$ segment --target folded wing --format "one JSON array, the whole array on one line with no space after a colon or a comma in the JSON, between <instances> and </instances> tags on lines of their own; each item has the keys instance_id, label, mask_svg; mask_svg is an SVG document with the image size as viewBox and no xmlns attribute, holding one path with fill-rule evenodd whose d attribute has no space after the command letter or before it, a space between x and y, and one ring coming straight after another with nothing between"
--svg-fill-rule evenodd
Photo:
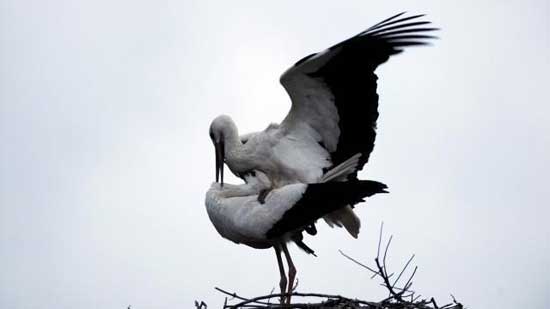
<instances>
[{"instance_id":1,"label":"folded wing","mask_svg":"<svg viewBox=\"0 0 550 309\"><path fill-rule=\"evenodd\" d=\"M279 219L270 227L266 234L267 238L273 238L280 237L287 233L298 231L313 223L318 219L336 210L341 209L351 204L356 204L363 201L363 199L378 193L386 193L387 186L379 182L367 180L356 180L348 182L331 182L325 183L309 184L300 198L289 209L288 207ZM278 198L274 195L274 199Z\"/></svg>"}]
</instances>

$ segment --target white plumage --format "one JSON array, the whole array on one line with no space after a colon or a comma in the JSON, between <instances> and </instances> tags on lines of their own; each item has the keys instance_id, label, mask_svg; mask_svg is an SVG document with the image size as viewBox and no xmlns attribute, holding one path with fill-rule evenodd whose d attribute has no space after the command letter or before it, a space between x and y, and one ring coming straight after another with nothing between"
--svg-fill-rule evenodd
<instances>
[{"instance_id":1,"label":"white plumage","mask_svg":"<svg viewBox=\"0 0 550 309\"><path fill-rule=\"evenodd\" d=\"M287 211L299 201L306 189L307 184L294 184L281 187L274 190L262 206L258 201L258 191L251 190L248 184L242 185L237 185L225 184L222 189L220 183L213 183L206 195L206 208L210 219L221 236L236 243L241 243L251 247L260 249L272 247L276 243L281 242L281 239L268 239L266 235L269 230L281 219L286 211Z\"/></svg>"}]
</instances>

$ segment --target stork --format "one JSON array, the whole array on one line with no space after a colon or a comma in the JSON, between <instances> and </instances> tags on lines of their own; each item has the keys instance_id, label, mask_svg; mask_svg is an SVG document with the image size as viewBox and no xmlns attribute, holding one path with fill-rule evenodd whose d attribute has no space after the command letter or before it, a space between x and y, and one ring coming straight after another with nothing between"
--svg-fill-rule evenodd
<instances>
[{"instance_id":1,"label":"stork","mask_svg":"<svg viewBox=\"0 0 550 309\"><path fill-rule=\"evenodd\" d=\"M210 136L216 148L216 174L222 173L224 161L236 175L247 173L252 170L259 170L265 173L273 183L274 187L296 182L317 182L323 174L323 170L337 165L356 154L361 154L359 171L368 160L374 146L376 122L378 117L377 77L374 73L375 69L394 55L402 52L404 47L427 44L427 40L435 37L424 34L438 28L423 27L431 22L416 20L424 15L401 17L404 13L400 13L379 23L360 33L321 52L304 57L282 75L280 81L290 96L292 103L291 109L281 124L271 124L263 131L239 136L237 127L229 116L222 115L214 119L210 127Z\"/></svg>"},{"instance_id":2,"label":"stork","mask_svg":"<svg viewBox=\"0 0 550 309\"><path fill-rule=\"evenodd\" d=\"M225 163L233 173L247 181L254 178L249 175L263 174L267 180L259 182L248 188L247 205L267 209L273 206L284 188L309 188L317 183L319 187L347 188L342 184L321 184L329 177L339 182L345 181L358 183L357 174L367 162L374 147L378 110L377 77L374 72L378 66L408 46L426 45L433 37L429 33L439 29L427 26L431 23L420 19L425 15L404 16L401 12L376 24L364 31L325 50L305 57L297 62L281 76L280 81L291 98L292 104L289 112L280 124L270 124L265 130L240 136L236 125L229 116L221 115L214 119L210 127L210 137L215 147L216 159L216 182L220 182L218 192L224 192L223 169ZM316 189L312 194L319 194L324 199L315 199L320 210L316 214L332 226L344 227L356 239L360 228L360 221L351 208L358 201L341 197L339 190L329 191L335 196L331 197ZM279 261L281 249L290 262L290 254L279 240L268 243L275 247ZM308 229L315 220L304 220L297 230L293 230L294 235ZM292 212L293 220L301 220L302 212ZM254 196L258 198L255 203L249 199ZM284 204L288 207L294 203L288 201ZM262 202L270 207L261 207ZM239 219L239 224L248 224ZM225 203L219 202L220 209ZM254 220L252 215L247 219Z\"/></svg>"},{"instance_id":3,"label":"stork","mask_svg":"<svg viewBox=\"0 0 550 309\"><path fill-rule=\"evenodd\" d=\"M274 189L266 199L263 206L258 200L257 178L248 178L249 182L241 185L221 184L216 182L212 184L206 195L206 209L211 221L221 236L238 244L241 243L259 249L274 248L276 255L281 278L279 284L281 291L281 302L290 303L290 295L292 291L296 270L289 253L286 243L293 240L300 246L309 249L302 241L302 231L304 227L312 223L319 218L340 208L363 201L363 198L379 193L386 193L386 185L376 181L360 180L341 182L336 181L312 184L299 183L286 185ZM281 251L284 255L288 266L288 280L285 272L281 255ZM288 295L285 299L284 294Z\"/></svg>"},{"instance_id":4,"label":"stork","mask_svg":"<svg viewBox=\"0 0 550 309\"><path fill-rule=\"evenodd\" d=\"M354 156L359 156L355 172L349 175L347 179L357 179L357 174L367 162L374 146L378 113L377 77L374 72L377 67L408 46L426 45L433 36L426 34L438 29L428 26L430 22L419 19L425 15L404 16L404 12L378 23L362 32L321 52L312 54L301 59L281 76L280 81L290 96L292 103L290 111L280 124L271 124L263 131L239 136L237 127L229 116L222 115L214 119L210 127L210 136L216 151L216 181L223 183L223 167L224 161L233 173L241 177L253 171L260 171L266 174L271 183L259 193L259 202L263 201L271 189L293 183L318 183L326 171ZM359 219L353 212L350 206L324 217L329 225L344 226L352 236L357 237L360 225Z\"/></svg>"}]
</instances>

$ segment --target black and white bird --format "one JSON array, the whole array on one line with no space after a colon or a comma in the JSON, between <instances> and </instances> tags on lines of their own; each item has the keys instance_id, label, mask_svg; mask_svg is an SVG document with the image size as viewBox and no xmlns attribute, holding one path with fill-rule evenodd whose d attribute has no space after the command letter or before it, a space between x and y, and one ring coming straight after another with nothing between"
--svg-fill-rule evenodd
<instances>
[{"instance_id":1,"label":"black and white bird","mask_svg":"<svg viewBox=\"0 0 550 309\"><path fill-rule=\"evenodd\" d=\"M223 167L224 161L233 173L241 177L253 171L261 171L267 175L272 184L259 195L262 201L270 189L293 183L317 183L327 171L354 156L358 157L355 172L347 177L356 180L357 174L367 162L374 146L378 113L377 77L374 72L377 67L408 46L424 45L434 37L426 34L438 29L429 26L430 22L421 19L424 15L404 16L400 13L385 20L356 35L321 52L312 54L300 60L280 77L280 81L290 96L292 103L289 113L280 124L271 124L263 131L239 136L237 127L229 116L223 115L215 118L210 127L210 136L216 149L216 181L220 180L223 185ZM329 225L344 226L352 236L357 237L361 223L350 206L324 217Z\"/></svg>"},{"instance_id":2,"label":"black and white bird","mask_svg":"<svg viewBox=\"0 0 550 309\"><path fill-rule=\"evenodd\" d=\"M354 238L359 234L360 221L351 208L361 199L349 198L342 192L352 191L363 183L357 179L357 174L367 162L374 146L378 113L377 77L374 72L378 66L408 46L426 45L432 37L429 33L438 29L429 26L430 22L421 19L424 15L406 16L400 13L385 20L352 37L321 52L312 54L298 61L281 76L280 81L290 96L292 103L289 113L280 124L270 124L265 130L240 136L236 125L229 116L223 115L215 118L210 127L210 135L216 151L216 182L221 181L220 187L213 187L207 196L207 207L223 208L230 204L239 204L241 208L228 206L228 210L218 213L217 223L211 218L218 229L223 220L234 220L234 228L240 230L239 226L250 224L260 216L272 212L271 208L285 209L288 213L273 215L270 221L266 219L263 230L255 231L265 234L272 229L268 225L290 216L302 224L295 226L290 235L295 235L311 228L312 218L322 217L330 225L343 226ZM264 174L267 181L258 182L247 189L246 201L230 202L230 198L215 200L216 192L223 195L223 166L225 162L233 173L249 182L252 175ZM286 194L313 201L300 212L290 211L301 199L278 202ZM238 242L246 243L244 238L253 231L242 229L239 237L245 237ZM287 254L286 245L278 239L275 244ZM247 220L238 218L244 211L235 209L248 209ZM313 217L306 213L318 208ZM328 193L322 190L309 188L326 188ZM311 197L318 194L324 198ZM266 234L263 239L271 239Z\"/></svg>"},{"instance_id":3,"label":"black and white bird","mask_svg":"<svg viewBox=\"0 0 550 309\"><path fill-rule=\"evenodd\" d=\"M298 183L285 185L274 189L262 205L258 200L259 191L257 187L258 176L249 179L248 183L240 185L213 183L207 193L205 202L209 218L221 236L238 244L243 244L259 249L274 248L278 263L281 278L279 284L282 294L291 293L296 273L296 268L289 253L286 243L292 241L310 253L314 252L302 242L302 230L319 218L338 209L361 202L364 198L379 193L386 193L386 185L376 181L356 180L345 182L336 181L310 184ZM287 280L280 252L283 252L289 268ZM285 300L290 303L290 295Z\"/></svg>"}]
</instances>

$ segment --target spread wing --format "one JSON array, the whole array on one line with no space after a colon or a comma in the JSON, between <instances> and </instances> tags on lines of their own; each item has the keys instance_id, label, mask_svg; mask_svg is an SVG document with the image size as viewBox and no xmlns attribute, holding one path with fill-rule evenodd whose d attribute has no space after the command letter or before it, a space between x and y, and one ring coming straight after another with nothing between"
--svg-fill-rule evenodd
<instances>
[{"instance_id":1,"label":"spread wing","mask_svg":"<svg viewBox=\"0 0 550 309\"><path fill-rule=\"evenodd\" d=\"M284 134L291 137L307 135L311 137L313 132L315 146L321 145L330 155L331 166L336 166L356 154L361 154L356 170L350 177L354 178L367 162L374 146L378 113L377 77L374 72L378 66L388 60L390 56L400 53L407 46L426 45L428 40L435 37L426 34L437 29L429 26L430 22L421 20L422 15L404 17L402 13L385 20L354 36L323 51L303 58L281 76L280 81L288 93L292 101L291 109L279 128Z\"/></svg>"}]
</instances>

